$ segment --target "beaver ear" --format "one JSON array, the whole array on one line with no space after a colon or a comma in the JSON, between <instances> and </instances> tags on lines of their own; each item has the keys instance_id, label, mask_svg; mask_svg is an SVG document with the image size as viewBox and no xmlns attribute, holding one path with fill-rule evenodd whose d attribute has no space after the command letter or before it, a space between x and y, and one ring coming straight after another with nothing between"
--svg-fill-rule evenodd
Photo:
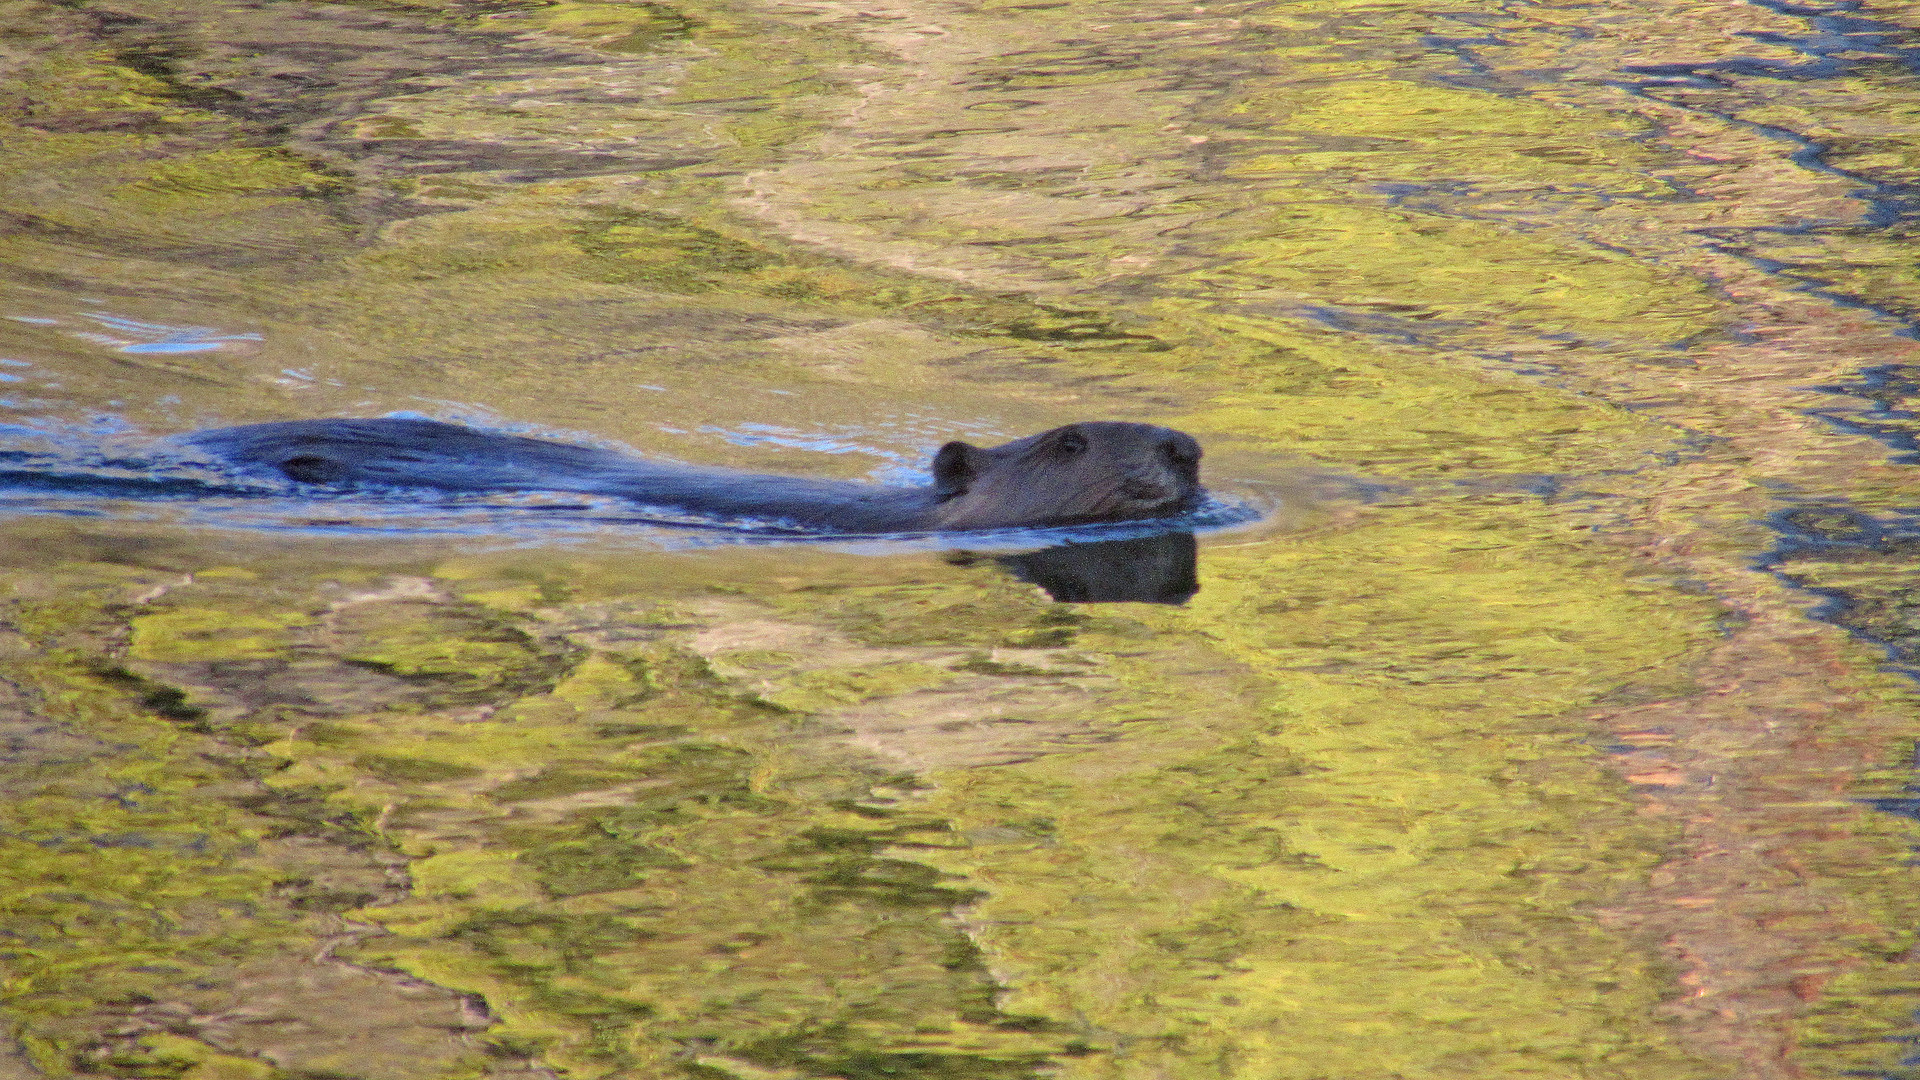
<instances>
[{"instance_id":1,"label":"beaver ear","mask_svg":"<svg viewBox=\"0 0 1920 1080\"><path fill-rule=\"evenodd\" d=\"M983 464L980 457L985 453L978 448L959 441L952 441L942 446L935 456L932 466L936 492L942 496L951 497L964 493L970 482L978 476Z\"/></svg>"}]
</instances>

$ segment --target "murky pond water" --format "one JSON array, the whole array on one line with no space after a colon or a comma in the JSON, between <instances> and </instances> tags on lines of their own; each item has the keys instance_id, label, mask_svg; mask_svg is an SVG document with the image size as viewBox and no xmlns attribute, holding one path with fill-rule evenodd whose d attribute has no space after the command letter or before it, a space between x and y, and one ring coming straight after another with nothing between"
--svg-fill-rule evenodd
<instances>
[{"instance_id":1,"label":"murky pond water","mask_svg":"<svg viewBox=\"0 0 1920 1080\"><path fill-rule=\"evenodd\" d=\"M506 1076L785 1078L1907 1077L1918 1027L1920 896L1913 870L1919 352L1920 8L1889 3L824 0L226 0L0 1L0 780L0 954L9 987L0 1075L270 1080ZM752 470L906 482L950 438L991 443L1083 418L1153 421L1200 437L1210 486L1268 519L1051 569L1017 544L745 544L588 510L251 499L155 465L169 437L207 427L321 415L417 415ZM1138 603L1071 603L1194 554L1198 576Z\"/></svg>"}]
</instances>

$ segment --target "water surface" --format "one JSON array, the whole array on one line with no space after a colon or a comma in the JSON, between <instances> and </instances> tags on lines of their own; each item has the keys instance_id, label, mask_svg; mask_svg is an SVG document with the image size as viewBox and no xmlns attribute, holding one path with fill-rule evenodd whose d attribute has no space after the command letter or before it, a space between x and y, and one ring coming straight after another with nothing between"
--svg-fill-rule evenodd
<instances>
[{"instance_id":1,"label":"water surface","mask_svg":"<svg viewBox=\"0 0 1920 1080\"><path fill-rule=\"evenodd\" d=\"M1913 1067L1913 444L1916 11L1898 4L939 2L556 3L30 0L8 5L0 108L0 452L141 482L155 440L203 427L322 415L424 415L739 468L900 482L952 437L988 443L1087 417L1169 423L1205 441L1210 484L1286 513L1199 538L1197 592L1186 604L1056 603L1015 563L920 545L685 545L605 519L527 533L400 503L386 529L344 528L316 502L269 521L222 515L217 492L74 502L8 488L0 617L10 1057L0 1074L215 1078L527 1076L738 1078L1904 1077Z\"/></svg>"}]
</instances>

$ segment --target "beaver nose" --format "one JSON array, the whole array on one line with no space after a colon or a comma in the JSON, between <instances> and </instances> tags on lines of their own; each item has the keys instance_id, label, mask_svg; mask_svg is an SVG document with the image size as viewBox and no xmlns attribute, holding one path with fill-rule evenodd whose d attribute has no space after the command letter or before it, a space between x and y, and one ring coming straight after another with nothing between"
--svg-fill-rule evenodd
<instances>
[{"instance_id":1,"label":"beaver nose","mask_svg":"<svg viewBox=\"0 0 1920 1080\"><path fill-rule=\"evenodd\" d=\"M1197 442L1182 433L1170 432L1160 441L1159 447L1160 451L1166 459L1177 467L1190 467L1200 460L1202 452Z\"/></svg>"}]
</instances>

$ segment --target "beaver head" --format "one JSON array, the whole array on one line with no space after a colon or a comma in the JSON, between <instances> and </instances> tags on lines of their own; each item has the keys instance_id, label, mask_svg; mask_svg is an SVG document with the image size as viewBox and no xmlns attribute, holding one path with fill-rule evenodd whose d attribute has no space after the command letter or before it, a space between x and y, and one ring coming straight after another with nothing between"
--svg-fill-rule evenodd
<instances>
[{"instance_id":1,"label":"beaver head","mask_svg":"<svg viewBox=\"0 0 1920 1080\"><path fill-rule=\"evenodd\" d=\"M1199 498L1198 465L1202 452L1198 443L1185 433L1154 425L1124 422L1080 422L988 449L955 441L942 446L932 465L939 504L934 510L935 528L955 530L1115 521L1171 515L1190 508Z\"/></svg>"}]
</instances>

